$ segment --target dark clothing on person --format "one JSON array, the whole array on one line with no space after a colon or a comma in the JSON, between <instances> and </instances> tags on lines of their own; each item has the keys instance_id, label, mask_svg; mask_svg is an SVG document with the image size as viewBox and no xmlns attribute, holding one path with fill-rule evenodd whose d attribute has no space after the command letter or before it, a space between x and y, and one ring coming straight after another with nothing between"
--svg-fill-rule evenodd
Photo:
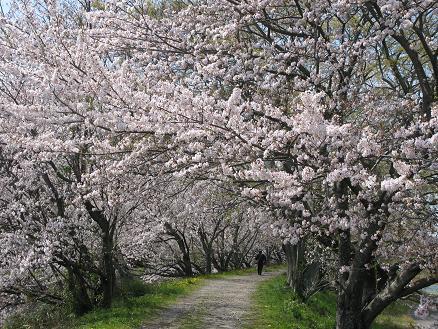
<instances>
[{"instance_id":1,"label":"dark clothing on person","mask_svg":"<svg viewBox=\"0 0 438 329\"><path fill-rule=\"evenodd\" d=\"M263 267L266 262L266 256L264 254L260 253L254 258L257 260L258 270L258 275L261 275Z\"/></svg>"},{"instance_id":2,"label":"dark clothing on person","mask_svg":"<svg viewBox=\"0 0 438 329\"><path fill-rule=\"evenodd\" d=\"M257 268L258 272L258 275L261 275L262 273L264 263L260 263L259 261L258 266L258 270Z\"/></svg>"}]
</instances>

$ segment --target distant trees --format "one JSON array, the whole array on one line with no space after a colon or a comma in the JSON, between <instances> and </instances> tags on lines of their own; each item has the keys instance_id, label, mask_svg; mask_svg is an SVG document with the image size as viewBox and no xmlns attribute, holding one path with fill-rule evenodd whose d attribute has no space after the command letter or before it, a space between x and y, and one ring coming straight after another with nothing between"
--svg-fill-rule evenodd
<instances>
[{"instance_id":1,"label":"distant trees","mask_svg":"<svg viewBox=\"0 0 438 329\"><path fill-rule=\"evenodd\" d=\"M257 249L264 248L263 241L268 237L272 237L266 227L266 218L255 218L260 215L254 212L253 208L245 201L207 182L178 182L172 181L166 189L162 189L160 194L153 200L151 212L147 218L156 218L159 222L159 228L154 228L155 236L148 235L144 243L148 245L149 252L134 254L138 261L146 266L146 272L163 276L178 276L185 275L190 276L196 273L212 273L213 269L220 271L226 271L250 266ZM127 240L131 234L127 229ZM268 231L262 233L262 228Z\"/></svg>"}]
</instances>

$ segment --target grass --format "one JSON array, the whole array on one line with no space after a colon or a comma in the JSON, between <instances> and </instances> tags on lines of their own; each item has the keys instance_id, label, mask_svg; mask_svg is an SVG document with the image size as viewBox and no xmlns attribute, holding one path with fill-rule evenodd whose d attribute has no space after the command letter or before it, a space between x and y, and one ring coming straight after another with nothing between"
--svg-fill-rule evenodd
<instances>
[{"instance_id":1,"label":"grass","mask_svg":"<svg viewBox=\"0 0 438 329\"><path fill-rule=\"evenodd\" d=\"M410 305L403 301L399 301L388 306L382 314L377 317L373 326L373 329L412 329L415 327L415 323L412 317L409 315L410 311L414 305Z\"/></svg>"},{"instance_id":2,"label":"grass","mask_svg":"<svg viewBox=\"0 0 438 329\"><path fill-rule=\"evenodd\" d=\"M147 284L137 281L127 283L121 297L115 300L112 309L97 309L79 318L74 317L70 311L59 307L41 306L13 317L5 327L5 329L121 329L139 328L141 324L149 319L162 309L175 301L177 297L187 294L199 287L208 279L220 279L235 275L244 275L256 272L254 268L228 272L171 280L157 284ZM335 294L331 292L322 292L312 297L307 304L298 302L291 291L285 287L285 276L281 275L260 283L254 295L255 305L252 315L253 320L248 329L330 329L334 329L336 307ZM409 306L400 302L392 305L377 319L373 329L412 329L412 318L408 317ZM183 329L196 329L201 327L204 311L200 309L184 318L181 324ZM270 266L266 271L277 271L285 266Z\"/></svg>"},{"instance_id":3,"label":"grass","mask_svg":"<svg viewBox=\"0 0 438 329\"><path fill-rule=\"evenodd\" d=\"M243 275L256 272L254 268L245 269L199 276L190 278L181 278L160 283L146 284L138 280L126 282L120 298L115 299L112 309L97 309L81 317L75 317L69 309L65 308L42 305L12 317L5 326L5 329L99 329L124 329L137 328L144 322L156 314L162 309L175 301L177 297L185 295L202 285L205 279L220 279L235 275ZM183 328L194 329L200 326L202 313L190 314L183 322ZM270 266L267 271L277 270L280 266Z\"/></svg>"},{"instance_id":4,"label":"grass","mask_svg":"<svg viewBox=\"0 0 438 329\"><path fill-rule=\"evenodd\" d=\"M247 325L247 329L263 329L267 328L278 329L333 329L335 326L336 304L336 297L334 293L329 291L319 293L311 297L307 303L303 303L299 302L291 291L285 285L286 280L285 275L280 275L261 283L253 296L255 303L253 311L253 321ZM413 328L413 319L407 315L409 312L409 306L399 301L387 308L376 320L373 329L409 329Z\"/></svg>"},{"instance_id":5,"label":"grass","mask_svg":"<svg viewBox=\"0 0 438 329\"><path fill-rule=\"evenodd\" d=\"M107 310L103 309L99 309L83 316L75 321L74 328L87 329L128 329L140 326L142 322L156 314L157 311L174 302L177 297L184 295L192 291L201 284L201 278L187 278L168 281L159 284L147 285L150 289L147 293L142 296L126 298L115 303L113 307Z\"/></svg>"},{"instance_id":6,"label":"grass","mask_svg":"<svg viewBox=\"0 0 438 329\"><path fill-rule=\"evenodd\" d=\"M32 312L27 312L14 317L6 324L5 329L45 329L49 328L58 329L68 329L72 328L83 329L124 329L137 328L146 320L154 315L160 310L175 301L177 297L189 293L202 284L202 278L193 277L166 281L158 284L142 284L142 288L138 283L134 287L135 291L134 296L125 296L115 300L111 309L97 309L81 317L76 318L61 308L46 308Z\"/></svg>"},{"instance_id":7,"label":"grass","mask_svg":"<svg viewBox=\"0 0 438 329\"><path fill-rule=\"evenodd\" d=\"M330 329L334 328L335 322L334 310L336 309L336 301L333 293L328 292L320 293L312 297L307 304L299 302L291 291L285 285L286 280L285 275L280 275L261 283L254 295L255 303L253 322L246 328L257 329L267 328L284 329Z\"/></svg>"}]
</instances>

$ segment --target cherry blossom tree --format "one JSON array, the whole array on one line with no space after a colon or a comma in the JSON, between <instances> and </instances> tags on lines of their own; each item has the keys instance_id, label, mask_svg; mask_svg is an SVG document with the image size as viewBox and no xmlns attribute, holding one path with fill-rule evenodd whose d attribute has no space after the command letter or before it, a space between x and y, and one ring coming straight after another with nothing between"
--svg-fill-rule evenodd
<instances>
[{"instance_id":1,"label":"cherry blossom tree","mask_svg":"<svg viewBox=\"0 0 438 329\"><path fill-rule=\"evenodd\" d=\"M263 240L272 237L270 230L266 230L267 218L260 218L260 212L253 209L246 200L237 197L228 191L213 185L209 182L177 180L171 180L159 186L159 193L153 193L148 199L149 203L145 206L144 215L130 222L123 233L123 246L122 250L126 250L126 258L146 268L146 274L162 276L191 276L195 273L212 273L213 270L224 271L250 266L253 257ZM134 235L136 252L132 253ZM265 232L261 235L262 226L265 226Z\"/></svg>"},{"instance_id":2,"label":"cherry blossom tree","mask_svg":"<svg viewBox=\"0 0 438 329\"><path fill-rule=\"evenodd\" d=\"M294 245L311 235L337 255L338 285L337 328L368 328L373 320L390 302L436 281L436 214L434 209L436 170L436 71L436 37L433 26L436 21L436 5L430 1L386 2L347 2L227 1L213 2L205 1L167 14L159 19L151 18L143 7L108 5L109 11L93 16L97 25L115 32L111 36L100 34L99 39L106 44L111 43L110 50L130 49L130 62L143 67L155 85L148 84L152 105L160 110L156 117L165 131L174 136L166 169L187 176L204 176L233 183L241 189L241 194L277 211L279 220L274 230ZM371 280L379 272L379 288ZM414 280L419 273L426 273L426 279Z\"/></svg>"},{"instance_id":3,"label":"cherry blossom tree","mask_svg":"<svg viewBox=\"0 0 438 329\"><path fill-rule=\"evenodd\" d=\"M64 157L69 154L86 156L84 178L75 180L75 184L85 185L75 197L95 223L111 223L98 190L103 188L118 201L110 201L120 210L130 197L161 177L212 182L247 200L260 213L268 212L270 229L297 255L309 255L308 240L323 250L336 277L338 329L368 329L377 315L392 302L437 281L437 221L436 206L437 152L437 65L436 4L432 1L295 1L277 0L255 1L204 1L193 3L180 1L162 5L158 11L151 3L106 2L102 8L82 13L80 26L62 17L56 2L45 3L40 7L21 5L22 16L2 19L1 59L2 85L2 143L30 153L31 165L54 162L51 174L62 180ZM302 272L305 258L287 258L296 264L295 269ZM210 234L215 224L207 219L201 229ZM209 212L200 203L197 213ZM137 188L125 189L128 181ZM52 150L60 153L52 160Z\"/></svg>"},{"instance_id":4,"label":"cherry blossom tree","mask_svg":"<svg viewBox=\"0 0 438 329\"><path fill-rule=\"evenodd\" d=\"M81 113L96 113L105 109L97 99L104 91L102 72L110 65L103 62L107 58L91 55L92 46L81 41L80 33L88 28L86 24L78 24L76 16L64 14L62 4L17 2L12 4L19 14L11 18L2 17L1 58L1 86L0 142L2 146L2 191L6 193L2 203L2 239L6 246L2 267L2 292L22 296L34 296L50 302L59 302L62 298L50 292L54 282L64 281L73 298L76 312L80 314L89 311L95 304L110 307L115 287L117 237L121 228L141 202L146 183L132 180L128 170L121 176L116 154L112 154L118 141L117 134L108 134L109 129L99 128Z\"/></svg>"}]
</instances>

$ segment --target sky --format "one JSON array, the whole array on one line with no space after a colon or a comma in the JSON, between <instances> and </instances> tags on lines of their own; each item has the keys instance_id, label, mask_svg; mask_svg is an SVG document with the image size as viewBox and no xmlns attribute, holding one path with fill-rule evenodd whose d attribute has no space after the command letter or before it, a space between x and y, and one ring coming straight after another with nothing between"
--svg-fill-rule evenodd
<instances>
[{"instance_id":1,"label":"sky","mask_svg":"<svg viewBox=\"0 0 438 329\"><path fill-rule=\"evenodd\" d=\"M9 6L10 0L0 0L0 5L1 5L0 7L4 10L2 11L7 12L9 8Z\"/></svg>"}]
</instances>

